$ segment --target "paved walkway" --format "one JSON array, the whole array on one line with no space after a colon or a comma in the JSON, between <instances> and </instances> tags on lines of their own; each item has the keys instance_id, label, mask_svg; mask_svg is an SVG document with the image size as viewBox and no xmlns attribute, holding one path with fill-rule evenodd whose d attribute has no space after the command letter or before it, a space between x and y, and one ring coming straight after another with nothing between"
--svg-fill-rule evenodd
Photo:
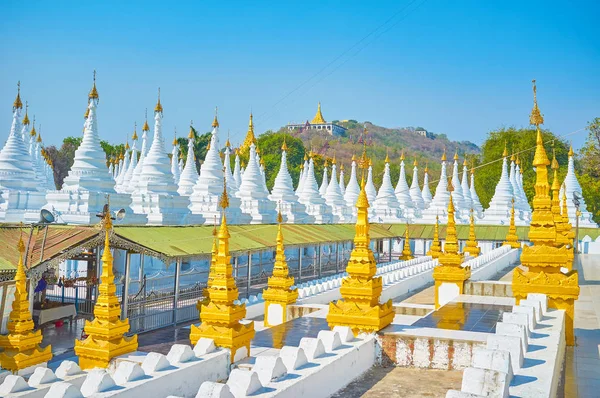
<instances>
[{"instance_id":1,"label":"paved walkway","mask_svg":"<svg viewBox=\"0 0 600 398\"><path fill-rule=\"evenodd\" d=\"M576 346L567 348L565 380L565 397L573 398L582 397L598 397L600 389L600 256L587 254L578 256L580 261L575 260L575 267L579 273L580 295L575 304L575 317L574 322L576 341Z\"/></svg>"}]
</instances>

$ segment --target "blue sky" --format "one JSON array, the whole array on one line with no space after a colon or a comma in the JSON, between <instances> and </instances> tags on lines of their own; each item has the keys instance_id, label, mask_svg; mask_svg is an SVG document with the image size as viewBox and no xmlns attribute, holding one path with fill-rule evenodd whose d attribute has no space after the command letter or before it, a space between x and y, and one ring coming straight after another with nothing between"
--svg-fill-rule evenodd
<instances>
[{"instance_id":1,"label":"blue sky","mask_svg":"<svg viewBox=\"0 0 600 398\"><path fill-rule=\"evenodd\" d=\"M231 131L232 143L239 143L244 137L251 108L254 113L258 132L311 118L321 100L325 118L367 120L386 127L419 125L457 140L467 139L480 144L488 131L503 126L526 126L531 105L531 78L537 78L539 105L545 116L546 127L562 135L585 127L588 121L600 114L600 27L594 19L600 12L600 2L442 0L354 1L251 2L233 1L159 2L21 1L4 0L0 4L0 124L8 135L17 80L21 80L23 99L30 101L30 117L35 113L46 144L59 144L65 136L80 134L93 69L98 71L100 137L113 142L122 141L132 131L134 122L143 123L145 108L153 109L159 85L164 107L164 135L170 138L176 126L179 136L186 136L191 118L199 129L209 131L215 106L218 106L222 132ZM329 63L401 10L397 17L328 67ZM570 136L576 148L584 142L586 131ZM276 105L281 99L325 67L323 72Z\"/></svg>"}]
</instances>

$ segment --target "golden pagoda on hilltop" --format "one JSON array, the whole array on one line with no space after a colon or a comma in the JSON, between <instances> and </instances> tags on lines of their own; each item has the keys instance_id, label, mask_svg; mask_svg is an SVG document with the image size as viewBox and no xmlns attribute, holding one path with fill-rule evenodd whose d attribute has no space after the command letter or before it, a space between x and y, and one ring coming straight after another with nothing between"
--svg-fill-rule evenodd
<instances>
[{"instance_id":1,"label":"golden pagoda on hilltop","mask_svg":"<svg viewBox=\"0 0 600 398\"><path fill-rule=\"evenodd\" d=\"M395 316L391 299L381 305L379 301L383 286L381 277L375 277L376 271L376 264L373 253L369 247L370 243L368 213L369 204L365 189L364 171L368 166L368 161L365 150L359 163L364 172L361 181L361 189L356 204L357 210L356 233L354 239L354 246L346 270L349 276L343 279L340 291L342 299L330 303L327 319L330 328L337 326L349 326L356 335L362 332L376 332L390 324Z\"/></svg>"},{"instance_id":2,"label":"golden pagoda on hilltop","mask_svg":"<svg viewBox=\"0 0 600 398\"><path fill-rule=\"evenodd\" d=\"M312 120L308 121L308 120L304 123L297 124L291 123L286 126L289 130L299 130L299 132L312 131L322 132L331 135L337 135L335 136L343 135L347 129L340 125L336 123L328 122L324 119L321 108L321 104L319 101L316 113Z\"/></svg>"},{"instance_id":3,"label":"golden pagoda on hilltop","mask_svg":"<svg viewBox=\"0 0 600 398\"><path fill-rule=\"evenodd\" d=\"M29 303L27 291L27 279L24 268L23 261L23 255L25 251L25 246L21 236L17 246L19 253L19 259L15 279L15 285L14 300L12 304L12 310L9 315L8 327L8 335L0 335L0 346L3 350L0 354L0 366L14 373L26 368L48 362L52 357L51 346L49 345L43 348L40 347L43 337L40 330L34 330L34 325L29 307Z\"/></svg>"},{"instance_id":4,"label":"golden pagoda on hilltop","mask_svg":"<svg viewBox=\"0 0 600 398\"><path fill-rule=\"evenodd\" d=\"M289 271L285 256L283 241L282 224L283 219L280 211L277 218L278 224L278 228L276 244L276 254L273 272L273 276L268 278L268 288L263 290L263 299L265 300L264 321L265 326L272 326L287 322L287 306L296 302L298 295L298 289L292 290L291 288L294 284L294 278L289 275Z\"/></svg>"},{"instance_id":5,"label":"golden pagoda on hilltop","mask_svg":"<svg viewBox=\"0 0 600 398\"><path fill-rule=\"evenodd\" d=\"M574 302L579 296L578 276L577 271L561 272L561 267L572 268L569 252L570 248L565 245L557 246L557 233L549 191L548 172L547 167L550 163L544 147L540 126L544 121L537 104L535 79L533 82L534 104L530 119L531 124L535 125L537 130L536 147L533 163L536 171L535 194L533 201L533 210L529 232L529 239L534 246L524 246L521 256L521 264L528 269L516 267L513 274L512 289L517 302L526 298L528 293L541 293L547 295L549 308L563 309L566 313L565 323L566 339L567 345L574 345L573 319L574 315Z\"/></svg>"},{"instance_id":6,"label":"golden pagoda on hilltop","mask_svg":"<svg viewBox=\"0 0 600 398\"><path fill-rule=\"evenodd\" d=\"M241 147L240 148L240 153L245 153L249 151L250 147L250 146L253 142L256 146L257 144L257 140L255 136L254 129L253 119L253 115L254 114L250 113L250 116L248 129L246 137Z\"/></svg>"},{"instance_id":7,"label":"golden pagoda on hilltop","mask_svg":"<svg viewBox=\"0 0 600 398\"><path fill-rule=\"evenodd\" d=\"M449 177L448 186L448 190L450 193L450 197L448 205L448 215L447 232L445 241L444 250L439 256L439 265L433 268L433 276L435 287L435 309L438 309L452 298L463 293L464 283L470 277L471 273L470 266L462 267L463 258L463 254L458 252L458 243L455 220L454 214L455 210L452 197L452 193L454 189Z\"/></svg>"},{"instance_id":8,"label":"golden pagoda on hilltop","mask_svg":"<svg viewBox=\"0 0 600 398\"><path fill-rule=\"evenodd\" d=\"M322 114L321 109L321 104L319 101L318 106L318 108L316 113L315 116L310 123L313 124L326 124L326 122Z\"/></svg>"},{"instance_id":9,"label":"golden pagoda on hilltop","mask_svg":"<svg viewBox=\"0 0 600 398\"><path fill-rule=\"evenodd\" d=\"M226 185L224 181L224 188L220 204L223 211L221 223L218 234L218 246L215 259L211 262L211 269L209 275L210 284L207 289L209 299L207 304L202 304L200 312L201 322L199 326L191 325L190 342L195 345L201 337L213 339L216 345L230 349L232 363L248 356L250 352L250 343L255 334L253 322L243 324L239 322L246 316L245 304L233 304L240 296L232 274L232 267L229 249L229 240L230 236L227 225L226 216L226 208L230 205L226 189Z\"/></svg>"},{"instance_id":10,"label":"golden pagoda on hilltop","mask_svg":"<svg viewBox=\"0 0 600 398\"><path fill-rule=\"evenodd\" d=\"M74 352L79 358L79 365L83 370L95 368L106 368L114 357L136 351L138 346L137 335L127 337L123 336L130 330L129 319L121 320L121 307L116 292L116 287L114 283L113 260L109 242L109 238L112 227L112 222L110 208L106 204L103 216L103 228L105 232L105 240L102 258L102 267L101 282L98 288L99 294L94 310L94 320L85 322L84 332L89 336L84 340L75 340Z\"/></svg>"}]
</instances>

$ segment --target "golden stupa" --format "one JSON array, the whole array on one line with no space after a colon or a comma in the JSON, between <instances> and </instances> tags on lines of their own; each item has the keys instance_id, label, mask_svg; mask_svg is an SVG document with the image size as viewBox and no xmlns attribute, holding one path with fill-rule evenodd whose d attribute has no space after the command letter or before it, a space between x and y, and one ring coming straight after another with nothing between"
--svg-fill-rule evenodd
<instances>
[{"instance_id":1,"label":"golden stupa","mask_svg":"<svg viewBox=\"0 0 600 398\"><path fill-rule=\"evenodd\" d=\"M207 289L208 299L208 304L202 304L200 312L201 322L199 326L191 325L190 342L195 345L201 337L213 339L216 345L231 349L231 363L249 356L250 350L250 343L255 334L254 322L239 323L246 315L245 304L233 304L238 299L239 293L232 272L231 256L229 250L229 233L226 218L226 209L229 205L229 201L224 180L224 188L220 204L223 211L221 223L217 236L218 242L216 257L211 264L212 269L209 275L210 284Z\"/></svg>"},{"instance_id":2,"label":"golden stupa","mask_svg":"<svg viewBox=\"0 0 600 398\"><path fill-rule=\"evenodd\" d=\"M537 130L536 147L533 164L536 169L535 195L533 201L533 210L529 233L529 239L534 245L524 246L521 256L521 265L527 268L516 267L513 274L512 289L517 302L526 298L528 293L541 293L547 295L549 308L563 309L566 313L565 323L566 339L567 345L574 345L573 319L574 315L574 301L579 297L578 271L561 272L561 267L572 268L572 261L569 255L571 248L566 245L557 246L557 234L549 191L548 172L547 167L550 163L544 147L540 126L544 121L537 104L535 79L533 82L534 104L530 119L531 124L535 125Z\"/></svg>"},{"instance_id":3,"label":"golden stupa","mask_svg":"<svg viewBox=\"0 0 600 398\"><path fill-rule=\"evenodd\" d=\"M469 253L470 256L477 257L480 253L481 249L478 247L478 243L476 239L475 230L474 213L474 209L470 209L470 221L469 234L469 238L466 242L465 248L463 250L464 253Z\"/></svg>"},{"instance_id":4,"label":"golden stupa","mask_svg":"<svg viewBox=\"0 0 600 398\"><path fill-rule=\"evenodd\" d=\"M403 250L400 257L399 258L400 260L405 261L410 260L414 258L410 245L409 232L409 226L407 223L405 231L405 236L404 241Z\"/></svg>"},{"instance_id":5,"label":"golden stupa","mask_svg":"<svg viewBox=\"0 0 600 398\"><path fill-rule=\"evenodd\" d=\"M511 213L509 225L509 229L507 234L506 239L503 245L508 245L512 247L517 249L521 247L521 245L518 241L518 236L516 232L515 218L515 214L514 199L512 199L512 205L510 215Z\"/></svg>"},{"instance_id":6,"label":"golden stupa","mask_svg":"<svg viewBox=\"0 0 600 398\"><path fill-rule=\"evenodd\" d=\"M27 279L24 268L23 257L25 246L21 236L17 246L19 253L19 257L15 279L15 285L14 300L12 304L12 310L9 315L8 326L8 335L0 335L0 346L3 350L0 354L0 366L14 373L26 368L48 362L52 357L51 346L49 345L43 348L40 347L43 337L40 330L34 330L34 325L29 307L29 303L27 291Z\"/></svg>"},{"instance_id":7,"label":"golden stupa","mask_svg":"<svg viewBox=\"0 0 600 398\"><path fill-rule=\"evenodd\" d=\"M255 136L254 130L253 117L252 113L250 113L250 116L248 129L246 137L244 141L239 150L241 154L243 154L249 151L251 145L253 142L256 146L257 144L257 140Z\"/></svg>"},{"instance_id":8,"label":"golden stupa","mask_svg":"<svg viewBox=\"0 0 600 398\"><path fill-rule=\"evenodd\" d=\"M109 238L112 227L112 222L110 208L106 204L103 216L103 226L105 233L104 251L102 257L102 267L101 282L98 288L99 294L94 310L94 320L85 322L84 332L89 336L84 340L76 340L74 350L79 359L80 369L107 368L111 360L115 357L136 351L138 347L137 335L127 337L123 336L130 330L128 317L121 321L121 307L116 292L116 286L114 282L113 263L113 258L110 247Z\"/></svg>"},{"instance_id":9,"label":"golden stupa","mask_svg":"<svg viewBox=\"0 0 600 398\"><path fill-rule=\"evenodd\" d=\"M436 215L436 221L434 227L434 233L433 240L431 244L430 249L426 254L434 259L439 258L439 257L441 253L441 245L439 239L439 216Z\"/></svg>"}]
</instances>

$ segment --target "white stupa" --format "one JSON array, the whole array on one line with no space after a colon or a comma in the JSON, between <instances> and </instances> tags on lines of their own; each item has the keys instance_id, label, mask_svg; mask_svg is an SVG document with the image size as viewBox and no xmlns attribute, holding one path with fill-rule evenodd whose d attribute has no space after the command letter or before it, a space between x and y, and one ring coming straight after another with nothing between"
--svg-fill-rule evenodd
<instances>
[{"instance_id":1,"label":"white stupa","mask_svg":"<svg viewBox=\"0 0 600 398\"><path fill-rule=\"evenodd\" d=\"M125 172L122 183L120 186L120 192L126 193L130 192L128 190L130 184L133 177L134 172L137 165L138 156L137 145L137 138L138 140L136 124L134 127L134 131L132 135L132 143L127 170Z\"/></svg>"},{"instance_id":2,"label":"white stupa","mask_svg":"<svg viewBox=\"0 0 600 398\"><path fill-rule=\"evenodd\" d=\"M234 165L233 178L235 180L235 184L239 191L239 186L241 185L242 179L239 154L238 154L236 149L236 153ZM236 197L237 195L237 189L236 191Z\"/></svg>"},{"instance_id":3,"label":"white stupa","mask_svg":"<svg viewBox=\"0 0 600 398\"><path fill-rule=\"evenodd\" d=\"M129 168L129 162L131 155L130 147L127 139L122 166L120 171L120 175L118 177L116 181L115 190L118 192L122 192L125 190L121 188L128 183L125 181L125 177Z\"/></svg>"},{"instance_id":4,"label":"white stupa","mask_svg":"<svg viewBox=\"0 0 600 398\"><path fill-rule=\"evenodd\" d=\"M345 187L345 179L344 170L344 166L343 163L340 167L340 173L339 184L342 195L345 195L346 188Z\"/></svg>"},{"instance_id":5,"label":"white stupa","mask_svg":"<svg viewBox=\"0 0 600 398\"><path fill-rule=\"evenodd\" d=\"M38 190L45 192L48 190L55 190L56 186L54 182L53 170L47 160L43 154L44 149L42 144L41 131L37 136L33 160L34 169L36 173L36 178L40 184Z\"/></svg>"},{"instance_id":6,"label":"white stupa","mask_svg":"<svg viewBox=\"0 0 600 398\"><path fill-rule=\"evenodd\" d=\"M185 165L179 179L177 192L183 196L189 196L192 194L194 187L198 181L199 175L197 171L194 149L194 140L195 136L193 128L191 126L188 136L188 150ZM220 165L220 159L219 159L217 168L219 171L219 182L222 178L222 173ZM217 196L222 193L222 187L215 187ZM208 158L208 151L207 156Z\"/></svg>"},{"instance_id":7,"label":"white stupa","mask_svg":"<svg viewBox=\"0 0 600 398\"><path fill-rule=\"evenodd\" d=\"M530 222L532 210L525 192L523 185L523 171L520 167L520 160L518 156L516 160L515 175L518 189L516 193L521 199L521 204L523 211L523 218L526 222Z\"/></svg>"},{"instance_id":8,"label":"white stupa","mask_svg":"<svg viewBox=\"0 0 600 398\"><path fill-rule=\"evenodd\" d=\"M20 111L22 107L20 96L20 83L19 90L13 105L13 119L10 132L4 146L0 152L0 222L38 222L40 217L40 211L46 202L44 192L39 191L36 176L31 157L21 135Z\"/></svg>"},{"instance_id":9,"label":"white stupa","mask_svg":"<svg viewBox=\"0 0 600 398\"><path fill-rule=\"evenodd\" d=\"M333 223L351 223L353 220L352 210L347 205L337 180L337 168L335 156L332 161L331 176L325 195L325 202L331 207L333 216Z\"/></svg>"},{"instance_id":10,"label":"white stupa","mask_svg":"<svg viewBox=\"0 0 600 398\"><path fill-rule=\"evenodd\" d=\"M475 216L478 218L482 218L484 214L483 206L480 202L480 200L476 191L474 180L475 176L475 168L472 167L470 177L470 185L469 190L473 208Z\"/></svg>"},{"instance_id":11,"label":"white stupa","mask_svg":"<svg viewBox=\"0 0 600 398\"><path fill-rule=\"evenodd\" d=\"M218 129L219 125L216 114L212 126L212 131L208 150L200 169L200 173L190 193L190 209L191 213L188 219L188 224L214 224L215 219L220 220L221 210L220 202L223 190L223 184L226 183L226 177L224 173L224 168L219 153ZM227 191L232 193L229 197L229 205L226 209L226 214L228 222L232 224L249 223L251 219L247 215L243 217L240 209L241 201L228 189L233 186L230 178ZM181 181L183 181L187 164L181 176ZM193 137L193 130L190 128L190 137ZM190 156L188 155L188 162L190 162ZM195 163L192 157L191 162Z\"/></svg>"},{"instance_id":12,"label":"white stupa","mask_svg":"<svg viewBox=\"0 0 600 398\"><path fill-rule=\"evenodd\" d=\"M148 136L149 126L147 120L147 111L146 114L146 119L143 126L142 131L142 141L140 155L138 162L134 169L131 180L129 182L125 190L130 193L137 189L138 185L139 185L140 177L143 167L144 160L148 151ZM114 171L116 173L116 165Z\"/></svg>"},{"instance_id":13,"label":"white stupa","mask_svg":"<svg viewBox=\"0 0 600 398\"><path fill-rule=\"evenodd\" d=\"M399 178L395 189L395 193L401 208L402 209L402 213L405 218L415 218L415 209L414 204L410 195L410 189L406 181L405 168L404 159L405 161L404 151L402 151L401 156L400 169Z\"/></svg>"},{"instance_id":14,"label":"white stupa","mask_svg":"<svg viewBox=\"0 0 600 398\"><path fill-rule=\"evenodd\" d=\"M354 219L357 216L356 203L360 192L360 188L357 181L357 165L355 156L353 156L351 166L351 173L349 181L344 194L344 198L348 207L352 209L353 217Z\"/></svg>"},{"instance_id":15,"label":"white stupa","mask_svg":"<svg viewBox=\"0 0 600 398\"><path fill-rule=\"evenodd\" d=\"M459 157L457 152L455 152L454 158L452 178L451 181L454 189L452 193L453 202L455 206L455 216L457 222L461 222L461 219L465 220L469 220L470 210L467 206L466 202L464 199L461 183L459 177L459 165L458 163Z\"/></svg>"},{"instance_id":16,"label":"white stupa","mask_svg":"<svg viewBox=\"0 0 600 398\"><path fill-rule=\"evenodd\" d=\"M573 201L576 193L579 198L580 203L579 208L581 215L579 218L579 227L597 228L599 226L592 220L592 214L587 211L587 207L583 196L581 187L577 179L574 168L574 154L572 146L569 151L568 170L563 183L563 188L561 190L561 201L562 199L562 191L566 189L567 203L567 209L570 222L574 227L576 224L576 208Z\"/></svg>"},{"instance_id":17,"label":"white stupa","mask_svg":"<svg viewBox=\"0 0 600 398\"><path fill-rule=\"evenodd\" d=\"M508 225L510 220L510 214L512 206L512 201L514 197L513 188L509 177L508 168L508 152L505 146L503 157L502 170L500 179L496 187L495 192L490 202L489 206L484 212L484 218L479 222L483 224L502 225ZM520 217L515 217L515 223L518 225L523 225L525 224Z\"/></svg>"},{"instance_id":18,"label":"white stupa","mask_svg":"<svg viewBox=\"0 0 600 398\"><path fill-rule=\"evenodd\" d=\"M375 200L371 205L373 209L373 216L368 218L374 222L383 223L396 223L403 222L402 213L399 203L395 194L394 188L391 181L389 161L389 157L386 155L384 173L382 183Z\"/></svg>"},{"instance_id":19,"label":"white stupa","mask_svg":"<svg viewBox=\"0 0 600 398\"><path fill-rule=\"evenodd\" d=\"M180 154L179 146L177 142L177 139L176 134L173 140L172 145L173 146L171 154L172 154L171 159L171 173L173 174L174 180L176 184L179 184L180 176L181 174L179 168L179 152Z\"/></svg>"},{"instance_id":20,"label":"white stupa","mask_svg":"<svg viewBox=\"0 0 600 398\"><path fill-rule=\"evenodd\" d=\"M425 209L429 207L431 203L433 198L430 190L429 183L429 173L428 166L426 163L426 166L424 170L424 181L422 191L421 190L423 201L424 199L424 203Z\"/></svg>"},{"instance_id":21,"label":"white stupa","mask_svg":"<svg viewBox=\"0 0 600 398\"><path fill-rule=\"evenodd\" d=\"M515 157L513 153L510 158L509 175L509 180L511 184L514 199L515 203L515 208L516 212L515 217L528 223L531 220L526 218L527 204L523 203L523 199L520 194L520 190L518 182L519 177L516 168Z\"/></svg>"},{"instance_id":22,"label":"white stupa","mask_svg":"<svg viewBox=\"0 0 600 398\"><path fill-rule=\"evenodd\" d=\"M282 146L281 162L279 170L274 182L273 188L269 197L272 202L276 204L283 218L284 222L292 224L310 223L314 222L313 218L307 214L305 206L299 202L298 197L294 191L292 179L287 166L287 147L285 139Z\"/></svg>"},{"instance_id":23,"label":"white stupa","mask_svg":"<svg viewBox=\"0 0 600 398\"><path fill-rule=\"evenodd\" d=\"M178 225L184 223L189 212L189 199L178 194L177 187L170 169L170 160L165 150L162 129L163 108L160 99L160 90L155 110L154 134L152 144L148 152L144 158L137 188L132 192L133 206L135 212L148 215L148 223L152 225Z\"/></svg>"},{"instance_id":24,"label":"white stupa","mask_svg":"<svg viewBox=\"0 0 600 398\"><path fill-rule=\"evenodd\" d=\"M367 179L365 187L365 191L367 195L367 198L371 206L371 208L373 204L377 195L377 190L375 186L373 180L372 161L373 160L369 159L369 162L367 174ZM371 211L372 209L373 208L368 209Z\"/></svg>"},{"instance_id":25,"label":"white stupa","mask_svg":"<svg viewBox=\"0 0 600 398\"><path fill-rule=\"evenodd\" d=\"M231 144L228 137L225 146L223 164L225 171L225 177L227 181L228 186L226 191L231 192L230 196L236 196L239 186L236 180L233 175L233 172L231 168Z\"/></svg>"},{"instance_id":26,"label":"white stupa","mask_svg":"<svg viewBox=\"0 0 600 398\"><path fill-rule=\"evenodd\" d=\"M184 165L184 160L181 152L179 153L179 157L178 164L177 162L178 167L179 177L183 171ZM178 184L178 181L177 182Z\"/></svg>"},{"instance_id":27,"label":"white stupa","mask_svg":"<svg viewBox=\"0 0 600 398\"><path fill-rule=\"evenodd\" d=\"M326 159L324 165L323 170L323 174L321 186L319 188L319 193L324 197L327 191L328 183L328 164Z\"/></svg>"},{"instance_id":28,"label":"white stupa","mask_svg":"<svg viewBox=\"0 0 600 398\"><path fill-rule=\"evenodd\" d=\"M411 184L409 192L410 196L415 208L415 217L420 217L422 212L425 208L425 202L423 198L422 192L419 186L418 171L418 164L415 156L413 164L413 175Z\"/></svg>"},{"instance_id":29,"label":"white stupa","mask_svg":"<svg viewBox=\"0 0 600 398\"><path fill-rule=\"evenodd\" d=\"M450 194L448 190L447 163L447 158L445 150L441 159L441 174L435 191L435 195L430 203L429 207L422 212L422 222L425 223L432 224L436 223L436 215L444 222L447 220L447 209L450 198Z\"/></svg>"},{"instance_id":30,"label":"white stupa","mask_svg":"<svg viewBox=\"0 0 600 398\"><path fill-rule=\"evenodd\" d=\"M26 111L22 121L21 136L22 140L27 147L29 141L30 135L30 121L28 115L28 103L26 100Z\"/></svg>"},{"instance_id":31,"label":"white stupa","mask_svg":"<svg viewBox=\"0 0 600 398\"><path fill-rule=\"evenodd\" d=\"M308 169L308 157L306 153L304 156L304 162L301 166L301 173L299 179L298 185L295 192L298 197L302 192L304 186L304 182L306 179L306 177Z\"/></svg>"},{"instance_id":32,"label":"white stupa","mask_svg":"<svg viewBox=\"0 0 600 398\"><path fill-rule=\"evenodd\" d=\"M94 77L94 85L88 96L88 116L85 122L82 142L75 152L74 161L68 174L64 180L61 190L52 190L47 192L46 197L48 203L46 208L56 214L56 221L73 224L94 224L98 222L97 214L102 212L109 195L111 209L125 209L127 217L120 223L129 224L145 224L147 219L145 215L137 214L132 210L131 197L127 194L120 194L115 191L115 181L108 173L106 162L106 155L101 146L98 131L97 109L99 98Z\"/></svg>"},{"instance_id":33,"label":"white stupa","mask_svg":"<svg viewBox=\"0 0 600 398\"><path fill-rule=\"evenodd\" d=\"M302 192L299 196L299 201L306 206L307 213L314 218L315 223L320 224L328 224L333 222L332 210L323 197L319 194L318 185L314 173L314 164L311 152L308 169L305 171L306 175Z\"/></svg>"},{"instance_id":34,"label":"white stupa","mask_svg":"<svg viewBox=\"0 0 600 398\"><path fill-rule=\"evenodd\" d=\"M255 144L252 142L250 146L250 152L248 164L242 176L242 182L239 188L238 195L241 201L241 210L243 214L251 218L250 224L266 224L275 223L277 214L276 207L276 203L269 199L269 193L263 182L263 177L260 171L260 167L257 160Z\"/></svg>"},{"instance_id":35,"label":"white stupa","mask_svg":"<svg viewBox=\"0 0 600 398\"><path fill-rule=\"evenodd\" d=\"M470 214L471 209L475 210L474 203L471 196L469 182L469 177L466 157L463 162L463 170L461 183L461 187L464 203L467 210L466 214Z\"/></svg>"}]
</instances>

